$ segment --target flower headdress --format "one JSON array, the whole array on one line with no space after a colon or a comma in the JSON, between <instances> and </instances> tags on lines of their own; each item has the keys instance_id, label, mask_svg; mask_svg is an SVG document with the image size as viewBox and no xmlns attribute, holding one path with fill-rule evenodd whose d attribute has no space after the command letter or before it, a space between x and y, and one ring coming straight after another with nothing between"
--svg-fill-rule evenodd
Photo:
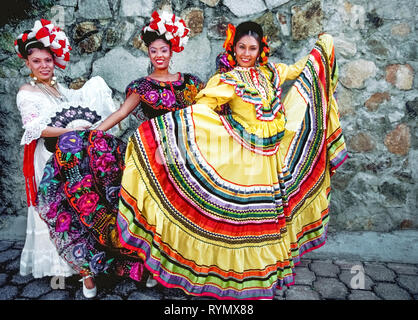
<instances>
[{"instance_id":1,"label":"flower headdress","mask_svg":"<svg viewBox=\"0 0 418 320\"><path fill-rule=\"evenodd\" d=\"M182 19L172 14L165 11L159 14L156 10L152 14L152 18L149 24L143 28L143 33L148 32L156 32L159 36L164 35L167 41L171 43L172 50L175 52L180 52L184 50L184 46L187 42L189 37L188 36L190 29L186 27L185 21Z\"/></svg>"},{"instance_id":2,"label":"flower headdress","mask_svg":"<svg viewBox=\"0 0 418 320\"><path fill-rule=\"evenodd\" d=\"M234 25L228 23L228 27L226 31L226 38L223 47L226 50L227 54L227 60L229 64L233 67L237 64L233 56L233 44L235 36L235 33L236 29Z\"/></svg>"},{"instance_id":3,"label":"flower headdress","mask_svg":"<svg viewBox=\"0 0 418 320\"><path fill-rule=\"evenodd\" d=\"M44 47L50 49L54 56L54 64L64 70L70 58L69 50L72 50L65 33L58 27L51 23L52 22L41 18L41 20L36 20L33 28L22 33L18 37L14 42L15 49L17 54L20 58L26 58L26 48L31 44L37 42L42 43Z\"/></svg>"}]
</instances>

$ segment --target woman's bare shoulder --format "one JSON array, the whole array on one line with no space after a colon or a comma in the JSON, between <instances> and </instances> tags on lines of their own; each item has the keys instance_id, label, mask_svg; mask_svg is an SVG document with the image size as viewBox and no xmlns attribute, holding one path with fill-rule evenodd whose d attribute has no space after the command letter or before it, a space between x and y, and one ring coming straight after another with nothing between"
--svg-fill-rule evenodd
<instances>
[{"instance_id":1,"label":"woman's bare shoulder","mask_svg":"<svg viewBox=\"0 0 418 320\"><path fill-rule=\"evenodd\" d=\"M19 92L40 92L40 90L36 87L26 83L27 84L23 84L19 89Z\"/></svg>"}]
</instances>

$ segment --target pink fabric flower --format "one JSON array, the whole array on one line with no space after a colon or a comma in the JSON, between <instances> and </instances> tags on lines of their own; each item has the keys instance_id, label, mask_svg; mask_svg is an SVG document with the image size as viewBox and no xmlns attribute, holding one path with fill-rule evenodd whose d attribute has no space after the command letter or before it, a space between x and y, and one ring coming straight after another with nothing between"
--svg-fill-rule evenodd
<instances>
[{"instance_id":1,"label":"pink fabric flower","mask_svg":"<svg viewBox=\"0 0 418 320\"><path fill-rule=\"evenodd\" d=\"M99 196L95 193L93 192L89 192L84 194L77 200L76 204L79 210L82 214L89 214L94 211L96 207L99 200Z\"/></svg>"},{"instance_id":2,"label":"pink fabric flower","mask_svg":"<svg viewBox=\"0 0 418 320\"><path fill-rule=\"evenodd\" d=\"M157 91L153 90L150 90L146 92L144 96L145 100L147 100L150 104L154 104L159 100L159 96Z\"/></svg>"},{"instance_id":3,"label":"pink fabric flower","mask_svg":"<svg viewBox=\"0 0 418 320\"><path fill-rule=\"evenodd\" d=\"M92 184L92 175L87 175L81 180L81 184L83 188L91 188Z\"/></svg>"},{"instance_id":4,"label":"pink fabric flower","mask_svg":"<svg viewBox=\"0 0 418 320\"><path fill-rule=\"evenodd\" d=\"M58 232L64 232L69 230L71 223L71 215L67 212L63 212L59 214L56 221L55 231Z\"/></svg>"},{"instance_id":5,"label":"pink fabric flower","mask_svg":"<svg viewBox=\"0 0 418 320\"><path fill-rule=\"evenodd\" d=\"M103 138L96 138L94 141L94 145L97 149L99 151L108 151L110 149L105 139Z\"/></svg>"},{"instance_id":6,"label":"pink fabric flower","mask_svg":"<svg viewBox=\"0 0 418 320\"><path fill-rule=\"evenodd\" d=\"M115 157L111 154L109 153L103 153L96 161L96 165L98 169L99 170L103 172L108 172L116 169L117 171L117 168L112 168L112 166L116 161Z\"/></svg>"},{"instance_id":7,"label":"pink fabric flower","mask_svg":"<svg viewBox=\"0 0 418 320\"><path fill-rule=\"evenodd\" d=\"M82 191L83 188L90 188L92 185L92 175L87 175L80 181L78 181L72 185L69 189L69 192L73 194L78 192Z\"/></svg>"},{"instance_id":8,"label":"pink fabric flower","mask_svg":"<svg viewBox=\"0 0 418 320\"><path fill-rule=\"evenodd\" d=\"M56 202L51 204L49 210L46 215L46 216L48 219L52 219L56 217L57 213L58 205L60 203Z\"/></svg>"},{"instance_id":9,"label":"pink fabric flower","mask_svg":"<svg viewBox=\"0 0 418 320\"><path fill-rule=\"evenodd\" d=\"M81 190L82 187L81 182L78 181L72 185L69 189L69 191L72 195L73 194Z\"/></svg>"}]
</instances>

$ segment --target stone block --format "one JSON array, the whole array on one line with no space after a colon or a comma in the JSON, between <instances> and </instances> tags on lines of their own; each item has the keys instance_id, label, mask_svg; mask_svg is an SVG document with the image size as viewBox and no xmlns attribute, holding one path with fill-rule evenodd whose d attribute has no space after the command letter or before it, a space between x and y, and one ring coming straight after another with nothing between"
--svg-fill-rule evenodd
<instances>
[{"instance_id":1,"label":"stone block","mask_svg":"<svg viewBox=\"0 0 418 320\"><path fill-rule=\"evenodd\" d=\"M201 0L199 1L211 7L213 7L217 6L220 0Z\"/></svg>"},{"instance_id":2,"label":"stone block","mask_svg":"<svg viewBox=\"0 0 418 320\"><path fill-rule=\"evenodd\" d=\"M190 28L190 37L192 37L202 33L204 25L204 13L202 9L198 8L187 8L181 15L183 18L185 22L187 27Z\"/></svg>"},{"instance_id":3,"label":"stone block","mask_svg":"<svg viewBox=\"0 0 418 320\"><path fill-rule=\"evenodd\" d=\"M324 16L321 6L321 0L313 0L302 6L294 6L291 8L292 18L292 35L293 39L298 40L307 39L308 37L317 35L323 31L323 23L322 23Z\"/></svg>"},{"instance_id":4,"label":"stone block","mask_svg":"<svg viewBox=\"0 0 418 320\"><path fill-rule=\"evenodd\" d=\"M1 288L0 289L0 300L13 300L18 294L18 288L13 286L12 286L7 285Z\"/></svg>"},{"instance_id":5,"label":"stone block","mask_svg":"<svg viewBox=\"0 0 418 320\"><path fill-rule=\"evenodd\" d=\"M265 0L266 5L269 10L270 8L270 10L278 7L289 2L291 0Z\"/></svg>"},{"instance_id":6,"label":"stone block","mask_svg":"<svg viewBox=\"0 0 418 320\"><path fill-rule=\"evenodd\" d=\"M403 38L410 34L411 30L411 28L409 24L407 23L398 23L400 24L393 25L391 29L391 34L394 36Z\"/></svg>"},{"instance_id":7,"label":"stone block","mask_svg":"<svg viewBox=\"0 0 418 320\"><path fill-rule=\"evenodd\" d=\"M355 56L357 52L357 46L355 42L353 42L341 37L334 37L334 42L335 48L337 55L340 54L345 57L348 58Z\"/></svg>"},{"instance_id":8,"label":"stone block","mask_svg":"<svg viewBox=\"0 0 418 320\"><path fill-rule=\"evenodd\" d=\"M149 288L143 290L147 290L146 293L140 291L136 291L130 294L127 300L160 300L164 297L163 296L160 292L155 290L156 289L147 289Z\"/></svg>"},{"instance_id":9,"label":"stone block","mask_svg":"<svg viewBox=\"0 0 418 320\"><path fill-rule=\"evenodd\" d=\"M230 9L232 13L238 17L242 17L246 16L253 15L260 13L266 10L267 8L263 0L256 0L245 2L245 6L241 0L224 0L223 3L226 6Z\"/></svg>"},{"instance_id":10,"label":"stone block","mask_svg":"<svg viewBox=\"0 0 418 320\"><path fill-rule=\"evenodd\" d=\"M134 80L147 75L147 67L149 63L149 58L141 56L139 57L135 57L126 50L120 47L111 50L103 57L93 62L93 66L92 77L100 74L109 86L121 92L124 92L127 85ZM115 63L116 60L119 63Z\"/></svg>"},{"instance_id":11,"label":"stone block","mask_svg":"<svg viewBox=\"0 0 418 320\"><path fill-rule=\"evenodd\" d=\"M377 296L378 296L385 300L410 300L412 299L410 295L406 290L401 288L395 284L389 283L379 283L375 286L374 291Z\"/></svg>"},{"instance_id":12,"label":"stone block","mask_svg":"<svg viewBox=\"0 0 418 320\"><path fill-rule=\"evenodd\" d=\"M360 132L348 140L348 146L349 150L355 151L358 152L369 152L375 149L375 145L372 139L369 134L362 132Z\"/></svg>"},{"instance_id":13,"label":"stone block","mask_svg":"<svg viewBox=\"0 0 418 320\"><path fill-rule=\"evenodd\" d=\"M280 45L280 40L279 36L280 30L277 23L275 16L272 12L268 11L268 12L264 14L260 17L254 20L256 22L263 26L264 34L267 38L269 42L269 45L275 47L275 42L279 42Z\"/></svg>"},{"instance_id":14,"label":"stone block","mask_svg":"<svg viewBox=\"0 0 418 320\"><path fill-rule=\"evenodd\" d=\"M352 290L348 297L348 300L381 300L380 298L375 295L372 291L354 290Z\"/></svg>"},{"instance_id":15,"label":"stone block","mask_svg":"<svg viewBox=\"0 0 418 320\"><path fill-rule=\"evenodd\" d=\"M301 285L294 285L296 286L291 286L287 291L286 289L285 297L286 295L286 300L320 300L320 297L318 293L309 286Z\"/></svg>"},{"instance_id":16,"label":"stone block","mask_svg":"<svg viewBox=\"0 0 418 320\"><path fill-rule=\"evenodd\" d=\"M413 85L414 79L414 70L411 65L407 64L402 65L400 64L391 64L386 67L386 81L390 83L400 90L411 90Z\"/></svg>"},{"instance_id":17,"label":"stone block","mask_svg":"<svg viewBox=\"0 0 418 320\"><path fill-rule=\"evenodd\" d=\"M225 39L226 35L226 31L230 22L226 17L222 16L216 16L209 20L208 25L208 36L210 39L223 40Z\"/></svg>"},{"instance_id":18,"label":"stone block","mask_svg":"<svg viewBox=\"0 0 418 320\"><path fill-rule=\"evenodd\" d=\"M388 269L385 265L378 263L371 263L365 262L365 268L364 266L365 273L369 276L376 282L380 281L380 282L384 281L385 282L395 282L395 279L396 275L392 270Z\"/></svg>"},{"instance_id":19,"label":"stone block","mask_svg":"<svg viewBox=\"0 0 418 320\"><path fill-rule=\"evenodd\" d=\"M70 294L68 291L60 290L53 290L53 291L44 295L39 298L39 300L70 300Z\"/></svg>"},{"instance_id":20,"label":"stone block","mask_svg":"<svg viewBox=\"0 0 418 320\"><path fill-rule=\"evenodd\" d=\"M342 16L342 21L347 24L353 29L355 30L359 29L363 29L365 28L366 18L366 10L363 5L352 4L351 2L345 1L344 2L339 8L341 18Z\"/></svg>"},{"instance_id":21,"label":"stone block","mask_svg":"<svg viewBox=\"0 0 418 320\"><path fill-rule=\"evenodd\" d=\"M119 15L123 17L129 17L138 16L148 18L150 17L153 11L154 7L154 1L152 0L121 0L120 9Z\"/></svg>"},{"instance_id":22,"label":"stone block","mask_svg":"<svg viewBox=\"0 0 418 320\"><path fill-rule=\"evenodd\" d=\"M338 266L332 263L332 261L328 260L320 261L322 260L317 260L310 264L310 269L314 272L316 276L327 277L337 277L340 271Z\"/></svg>"},{"instance_id":23,"label":"stone block","mask_svg":"<svg viewBox=\"0 0 418 320\"><path fill-rule=\"evenodd\" d=\"M320 277L314 282L313 286L316 291L320 294L322 298L326 299L345 300L348 293L348 291L345 285L337 279L333 278L326 278Z\"/></svg>"},{"instance_id":24,"label":"stone block","mask_svg":"<svg viewBox=\"0 0 418 320\"><path fill-rule=\"evenodd\" d=\"M0 253L0 264L2 264L13 260L19 257L21 253L21 251L13 249L5 251L1 252Z\"/></svg>"},{"instance_id":25,"label":"stone block","mask_svg":"<svg viewBox=\"0 0 418 320\"><path fill-rule=\"evenodd\" d=\"M369 39L366 43L368 47L370 52L374 53L376 55L380 58L384 57L383 58L388 56L389 50L385 45L385 43L381 41L374 39Z\"/></svg>"},{"instance_id":26,"label":"stone block","mask_svg":"<svg viewBox=\"0 0 418 320\"><path fill-rule=\"evenodd\" d=\"M34 280L34 278L32 274L24 276L20 275L20 272L12 277L11 282L13 284L19 285L26 284Z\"/></svg>"},{"instance_id":27,"label":"stone block","mask_svg":"<svg viewBox=\"0 0 418 320\"><path fill-rule=\"evenodd\" d=\"M23 289L21 296L24 297L33 299L38 298L43 295L50 292L52 289L50 285L50 277L46 277L41 280L35 281L34 281L26 285Z\"/></svg>"},{"instance_id":28,"label":"stone block","mask_svg":"<svg viewBox=\"0 0 418 320\"><path fill-rule=\"evenodd\" d=\"M114 288L113 292L117 295L123 297L127 297L133 292L137 290L137 287L135 283L131 280L128 279L121 282Z\"/></svg>"},{"instance_id":29,"label":"stone block","mask_svg":"<svg viewBox=\"0 0 418 320\"><path fill-rule=\"evenodd\" d=\"M409 126L405 124L399 124L396 128L387 134L384 140L384 143L390 152L399 155L405 155L408 153L410 146L410 142L411 138Z\"/></svg>"},{"instance_id":30,"label":"stone block","mask_svg":"<svg viewBox=\"0 0 418 320\"><path fill-rule=\"evenodd\" d=\"M215 67L215 61L210 59L211 50L210 43L208 39L203 33L197 36L190 39L182 52L174 54L172 58L173 64L171 68L172 72L186 72L191 73L200 77L202 81L207 81L208 77L214 73Z\"/></svg>"},{"instance_id":31,"label":"stone block","mask_svg":"<svg viewBox=\"0 0 418 320\"><path fill-rule=\"evenodd\" d=\"M107 0L78 0L78 12L81 17L87 19L108 19L112 18L112 14Z\"/></svg>"},{"instance_id":32,"label":"stone block","mask_svg":"<svg viewBox=\"0 0 418 320\"><path fill-rule=\"evenodd\" d=\"M307 268L305 267L296 267L295 270L295 284L298 285L312 285L316 278L314 273Z\"/></svg>"},{"instance_id":33,"label":"stone block","mask_svg":"<svg viewBox=\"0 0 418 320\"><path fill-rule=\"evenodd\" d=\"M125 44L131 37L135 31L136 28L134 24L124 21L118 23L113 25L107 29L105 38L107 47L113 47L117 45Z\"/></svg>"},{"instance_id":34,"label":"stone block","mask_svg":"<svg viewBox=\"0 0 418 320\"><path fill-rule=\"evenodd\" d=\"M346 87L351 89L355 88L359 89L364 87L364 83L366 79L376 76L377 68L374 62L372 61L361 59L357 60L351 61L343 66L342 67L341 75L340 80L342 84Z\"/></svg>"},{"instance_id":35,"label":"stone block","mask_svg":"<svg viewBox=\"0 0 418 320\"><path fill-rule=\"evenodd\" d=\"M10 241L0 241L0 252L3 251L5 251L12 247L14 244L14 242Z\"/></svg>"},{"instance_id":36,"label":"stone block","mask_svg":"<svg viewBox=\"0 0 418 320\"><path fill-rule=\"evenodd\" d=\"M390 96L389 92L385 91L387 92L377 92L372 95L365 103L365 107L370 111L376 111L380 105L381 104L386 101L389 101L391 97Z\"/></svg>"},{"instance_id":37,"label":"stone block","mask_svg":"<svg viewBox=\"0 0 418 320\"><path fill-rule=\"evenodd\" d=\"M107 295L100 299L103 300L124 300L121 297L114 294L111 294Z\"/></svg>"},{"instance_id":38,"label":"stone block","mask_svg":"<svg viewBox=\"0 0 418 320\"><path fill-rule=\"evenodd\" d=\"M342 86L338 86L336 95L340 114L340 117L343 117L356 114L355 113L354 104L353 99L354 101L354 97L352 91L347 89Z\"/></svg>"},{"instance_id":39,"label":"stone block","mask_svg":"<svg viewBox=\"0 0 418 320\"><path fill-rule=\"evenodd\" d=\"M388 263L387 266L394 271L399 275L413 275L418 276L418 266L416 265L408 264L392 263Z\"/></svg>"},{"instance_id":40,"label":"stone block","mask_svg":"<svg viewBox=\"0 0 418 320\"><path fill-rule=\"evenodd\" d=\"M69 63L67 68L66 71L66 75L73 79L85 76L87 76L91 67L93 59L93 55L85 55L80 58L80 61L76 62Z\"/></svg>"},{"instance_id":41,"label":"stone block","mask_svg":"<svg viewBox=\"0 0 418 320\"><path fill-rule=\"evenodd\" d=\"M103 37L103 34L100 32L91 35L84 39L79 42L78 45L79 48L81 53L92 53L98 51L101 46Z\"/></svg>"},{"instance_id":42,"label":"stone block","mask_svg":"<svg viewBox=\"0 0 418 320\"><path fill-rule=\"evenodd\" d=\"M404 274L398 276L398 282L402 287L407 289L411 294L418 294L418 275L404 275Z\"/></svg>"},{"instance_id":43,"label":"stone block","mask_svg":"<svg viewBox=\"0 0 418 320\"><path fill-rule=\"evenodd\" d=\"M277 20L279 23L281 34L284 36L289 36L291 33L291 31L288 24L288 18L286 15L279 12L276 14Z\"/></svg>"},{"instance_id":44,"label":"stone block","mask_svg":"<svg viewBox=\"0 0 418 320\"><path fill-rule=\"evenodd\" d=\"M8 276L8 275L4 273L0 273L0 287L1 287L6 283Z\"/></svg>"},{"instance_id":45,"label":"stone block","mask_svg":"<svg viewBox=\"0 0 418 320\"><path fill-rule=\"evenodd\" d=\"M98 32L98 30L96 24L92 21L85 21L80 23L79 23L74 27L73 36L73 40L77 42L88 36L89 34L93 33Z\"/></svg>"},{"instance_id":46,"label":"stone block","mask_svg":"<svg viewBox=\"0 0 418 320\"><path fill-rule=\"evenodd\" d=\"M66 6L76 7L77 5L78 0L59 0L57 4L59 5Z\"/></svg>"}]
</instances>

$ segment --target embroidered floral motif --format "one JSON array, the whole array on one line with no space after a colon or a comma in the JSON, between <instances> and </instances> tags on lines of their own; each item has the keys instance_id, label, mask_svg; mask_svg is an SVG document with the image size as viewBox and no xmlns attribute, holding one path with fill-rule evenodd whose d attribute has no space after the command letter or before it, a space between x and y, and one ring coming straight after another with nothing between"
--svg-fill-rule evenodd
<instances>
[{"instance_id":1,"label":"embroidered floral motif","mask_svg":"<svg viewBox=\"0 0 418 320\"><path fill-rule=\"evenodd\" d=\"M58 216L55 230L58 232L64 232L69 230L71 223L71 215L67 212L61 212Z\"/></svg>"},{"instance_id":2,"label":"embroidered floral motif","mask_svg":"<svg viewBox=\"0 0 418 320\"><path fill-rule=\"evenodd\" d=\"M133 93L140 94L141 102L137 109L140 109L149 119L163 114L170 111L175 111L191 105L195 102L195 97L199 91L203 88L204 84L198 77L190 74L181 74L179 80L171 82L163 82L152 79L147 76L131 82L126 89L126 95L128 96ZM139 112L135 111L137 117L139 118Z\"/></svg>"},{"instance_id":3,"label":"embroidered floral motif","mask_svg":"<svg viewBox=\"0 0 418 320\"><path fill-rule=\"evenodd\" d=\"M143 268L140 264L138 256L131 256L129 251L122 249L117 252L112 244L117 240L112 237L115 226L122 172L124 167L124 157L126 144L122 141L101 131L77 131L58 138L57 150L46 164L46 170L48 177L44 177L40 185L38 194L39 202L38 206L41 218L45 221L49 229L51 239L59 249L60 255L76 270L83 275L114 272L121 276L127 276L137 280L141 279ZM109 252L104 248L113 248Z\"/></svg>"},{"instance_id":4,"label":"embroidered floral motif","mask_svg":"<svg viewBox=\"0 0 418 320\"><path fill-rule=\"evenodd\" d=\"M59 147L61 151L65 153L70 152L68 153L74 154L80 151L81 149L81 144L82 140L81 139L77 134L73 132L68 132L70 133L66 133L61 136L62 137L59 141Z\"/></svg>"},{"instance_id":5,"label":"embroidered floral motif","mask_svg":"<svg viewBox=\"0 0 418 320\"><path fill-rule=\"evenodd\" d=\"M198 92L196 86L187 84L186 85L187 90L184 91L184 97L187 103L193 104L195 100L196 99L194 99Z\"/></svg>"}]
</instances>

